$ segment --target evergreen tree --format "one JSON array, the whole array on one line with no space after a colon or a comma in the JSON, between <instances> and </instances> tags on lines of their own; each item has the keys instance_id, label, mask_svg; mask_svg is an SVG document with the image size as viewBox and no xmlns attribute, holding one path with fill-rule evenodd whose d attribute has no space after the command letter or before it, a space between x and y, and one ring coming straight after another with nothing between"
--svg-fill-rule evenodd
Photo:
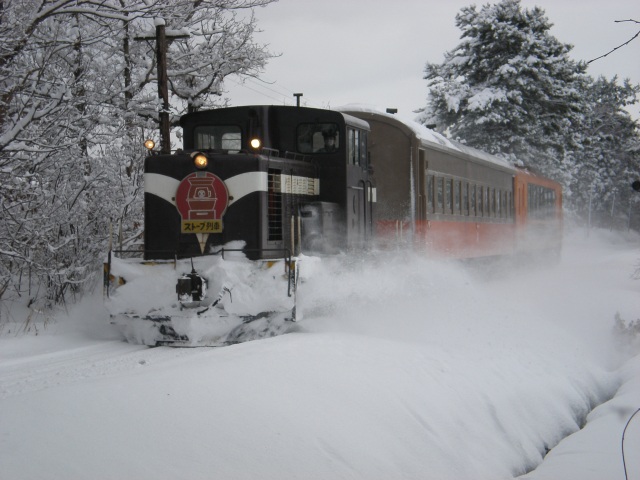
<instances>
[{"instance_id":1,"label":"evergreen tree","mask_svg":"<svg viewBox=\"0 0 640 480\"><path fill-rule=\"evenodd\" d=\"M568 183L571 167L566 161L566 147L575 142L572 129L580 122L586 107L580 94L586 81L584 64L572 61L568 55L572 47L559 41L548 32L552 25L541 8L523 9L518 0L504 0L494 5L485 5L479 10L474 6L464 7L456 17L456 24L462 31L462 42L454 49L446 53L443 64L426 64L425 75L430 91L429 101L420 118L424 124L436 124L436 129L474 147L515 160L520 160L548 175Z\"/></svg>"},{"instance_id":2,"label":"evergreen tree","mask_svg":"<svg viewBox=\"0 0 640 480\"><path fill-rule=\"evenodd\" d=\"M616 215L616 203L620 206L628 206L636 194L630 188L629 184L640 176L640 133L637 123L624 108L637 103L640 86L631 84L627 79L620 85L616 76L610 81L602 76L588 84L583 92L588 105L588 109L578 130L579 141L574 153L574 171L571 177L570 190L572 194L572 203L577 211L586 216L590 207L592 214ZM627 216L626 208L619 208L618 212Z\"/></svg>"}]
</instances>

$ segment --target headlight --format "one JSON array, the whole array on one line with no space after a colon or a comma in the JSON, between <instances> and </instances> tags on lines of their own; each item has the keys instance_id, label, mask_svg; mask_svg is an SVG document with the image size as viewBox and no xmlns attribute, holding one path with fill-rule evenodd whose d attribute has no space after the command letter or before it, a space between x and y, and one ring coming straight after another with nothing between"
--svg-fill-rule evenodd
<instances>
[{"instance_id":1,"label":"headlight","mask_svg":"<svg viewBox=\"0 0 640 480\"><path fill-rule=\"evenodd\" d=\"M250 142L250 146L254 149L258 150L261 146L261 142L260 139L256 138L252 138Z\"/></svg>"},{"instance_id":2,"label":"headlight","mask_svg":"<svg viewBox=\"0 0 640 480\"><path fill-rule=\"evenodd\" d=\"M155 142L151 139L147 139L144 143L145 148L147 148L150 152L155 146Z\"/></svg>"},{"instance_id":3,"label":"headlight","mask_svg":"<svg viewBox=\"0 0 640 480\"><path fill-rule=\"evenodd\" d=\"M206 168L208 164L208 160L207 156L201 153L197 153L193 158L194 164L197 168L202 169Z\"/></svg>"}]
</instances>

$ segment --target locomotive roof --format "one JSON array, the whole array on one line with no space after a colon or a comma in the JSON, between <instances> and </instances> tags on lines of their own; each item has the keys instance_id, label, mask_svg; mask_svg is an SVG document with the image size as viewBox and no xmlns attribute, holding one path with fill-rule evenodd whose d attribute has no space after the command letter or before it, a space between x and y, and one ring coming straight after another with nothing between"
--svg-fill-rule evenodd
<instances>
[{"instance_id":1,"label":"locomotive roof","mask_svg":"<svg viewBox=\"0 0 640 480\"><path fill-rule=\"evenodd\" d=\"M370 130L369 124L365 121L342 111L325 109L321 109L306 107L275 105L244 105L242 106L226 107L218 109L206 110L188 113L181 117L180 123L183 127L194 122L202 121L201 119L207 120L210 115L223 115L227 112L245 112L251 109L266 112L270 110L293 111L300 109L305 112L311 112L316 111L326 115L329 111L331 115L338 115L342 116L346 124L366 130Z\"/></svg>"},{"instance_id":2,"label":"locomotive roof","mask_svg":"<svg viewBox=\"0 0 640 480\"><path fill-rule=\"evenodd\" d=\"M342 112L363 113L378 117L381 120L385 120L389 123L397 123L403 125L406 129L410 130L423 145L450 153L456 156L464 156L472 160L490 163L502 169L515 172L515 168L511 163L504 159L488 153L449 139L444 136L401 114L390 114L377 107L359 104L349 104L335 109Z\"/></svg>"},{"instance_id":3,"label":"locomotive roof","mask_svg":"<svg viewBox=\"0 0 640 480\"><path fill-rule=\"evenodd\" d=\"M346 123L350 125L355 126L368 131L370 130L370 126L369 125L366 121L343 112L338 112L342 114L344 118Z\"/></svg>"}]
</instances>

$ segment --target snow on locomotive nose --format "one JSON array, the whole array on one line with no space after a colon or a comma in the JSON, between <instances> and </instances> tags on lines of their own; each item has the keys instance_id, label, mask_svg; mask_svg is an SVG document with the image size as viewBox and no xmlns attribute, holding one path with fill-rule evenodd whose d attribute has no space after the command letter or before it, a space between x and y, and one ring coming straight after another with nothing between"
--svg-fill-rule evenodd
<instances>
[{"instance_id":1,"label":"snow on locomotive nose","mask_svg":"<svg viewBox=\"0 0 640 480\"><path fill-rule=\"evenodd\" d=\"M149 262L135 258L125 259L113 256L110 266L110 292L106 304L111 314L111 320L129 342L147 345L200 346L221 346L279 334L289 329L295 319L295 279L289 277L285 262L264 262L248 261L235 244L230 244L224 255L206 256L174 260Z\"/></svg>"}]
</instances>

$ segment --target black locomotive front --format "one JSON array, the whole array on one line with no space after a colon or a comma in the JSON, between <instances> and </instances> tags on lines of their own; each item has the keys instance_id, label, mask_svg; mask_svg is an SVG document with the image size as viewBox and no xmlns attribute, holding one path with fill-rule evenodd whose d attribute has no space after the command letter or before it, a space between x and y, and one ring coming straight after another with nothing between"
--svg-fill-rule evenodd
<instances>
[{"instance_id":1,"label":"black locomotive front","mask_svg":"<svg viewBox=\"0 0 640 480\"><path fill-rule=\"evenodd\" d=\"M243 241L245 254L252 259L268 259L295 255L304 246L319 251L333 251L362 244L372 229L372 209L366 145L367 123L334 111L293 107L264 106L260 107L238 107L192 113L182 117L184 149L173 155L151 155L145 161L145 258L179 258L204 255L234 241Z\"/></svg>"},{"instance_id":2,"label":"black locomotive front","mask_svg":"<svg viewBox=\"0 0 640 480\"><path fill-rule=\"evenodd\" d=\"M233 242L241 242L247 258L256 259L280 258L291 255L299 242L296 218L301 205L314 202L318 196L316 167L308 162L277 157L277 152L265 151L254 153L244 151L230 152L203 150L172 155L154 155L147 158L145 165L145 258L161 259L181 258L205 255Z\"/></svg>"},{"instance_id":3,"label":"black locomotive front","mask_svg":"<svg viewBox=\"0 0 640 480\"><path fill-rule=\"evenodd\" d=\"M111 251L105 269L105 284L112 321L121 328L126 338L135 343L185 345L224 345L282 333L296 320L295 294L299 268L304 261L300 253L328 252L361 245L371 231L372 195L366 151L367 123L337 112L317 109L266 106L262 107L239 107L192 113L182 117L184 148L173 154L150 154L145 161L145 202L144 260L135 260Z\"/></svg>"}]
</instances>

